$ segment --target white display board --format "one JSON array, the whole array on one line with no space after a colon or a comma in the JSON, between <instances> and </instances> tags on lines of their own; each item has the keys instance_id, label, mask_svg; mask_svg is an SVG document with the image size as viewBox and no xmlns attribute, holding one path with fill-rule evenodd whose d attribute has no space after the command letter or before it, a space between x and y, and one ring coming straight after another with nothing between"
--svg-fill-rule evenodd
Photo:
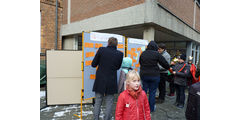
<instances>
[{"instance_id":1,"label":"white display board","mask_svg":"<svg viewBox=\"0 0 240 120\"><path fill-rule=\"evenodd\" d=\"M106 47L108 43L108 39L111 37L114 37L118 39L118 44L117 49L124 53L125 45L125 40L124 36L119 35L115 34L100 33L94 32L90 32L92 33L83 33L83 41L84 49L83 47L84 55L84 78L84 99L94 98L95 97L95 93L92 91L94 83L96 71L97 68L95 68L91 67L91 63L96 53L96 52L99 48L100 47ZM118 70L117 74L117 78L119 78L120 70Z\"/></svg>"},{"instance_id":2,"label":"white display board","mask_svg":"<svg viewBox=\"0 0 240 120\"><path fill-rule=\"evenodd\" d=\"M47 50L46 53L46 60L47 88L47 105L51 105L72 104L80 104L81 102L81 96L82 82L81 61L82 51L72 51L52 50Z\"/></svg>"},{"instance_id":3,"label":"white display board","mask_svg":"<svg viewBox=\"0 0 240 120\"><path fill-rule=\"evenodd\" d=\"M128 38L127 41L127 57L133 58L131 59L133 60L132 67L133 69L139 72L140 70L139 58L142 52L145 51L146 48L149 42L148 40L138 39L132 38Z\"/></svg>"}]
</instances>

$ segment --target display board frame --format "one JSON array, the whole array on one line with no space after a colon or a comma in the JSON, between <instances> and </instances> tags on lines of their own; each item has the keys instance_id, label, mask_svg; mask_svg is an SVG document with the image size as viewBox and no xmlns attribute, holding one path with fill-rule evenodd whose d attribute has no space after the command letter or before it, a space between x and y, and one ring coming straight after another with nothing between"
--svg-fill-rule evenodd
<instances>
[{"instance_id":1,"label":"display board frame","mask_svg":"<svg viewBox=\"0 0 240 120\"><path fill-rule=\"evenodd\" d=\"M125 51L125 37L121 35L104 33L92 32L88 33L84 32L82 35L83 49L82 47L83 53L83 57L82 55L83 61L82 65L83 67L83 89L84 94L83 97L84 100L89 99L91 99L95 97L95 93L92 91L93 83L94 85L95 75L97 67L95 68L91 67L91 63L99 47L107 47L108 41L108 40L110 37L114 37L118 39L118 44L117 49L124 53ZM118 70L118 74L117 78L119 78L120 72L120 70ZM88 71L89 72L84 72L84 71Z\"/></svg>"}]
</instances>

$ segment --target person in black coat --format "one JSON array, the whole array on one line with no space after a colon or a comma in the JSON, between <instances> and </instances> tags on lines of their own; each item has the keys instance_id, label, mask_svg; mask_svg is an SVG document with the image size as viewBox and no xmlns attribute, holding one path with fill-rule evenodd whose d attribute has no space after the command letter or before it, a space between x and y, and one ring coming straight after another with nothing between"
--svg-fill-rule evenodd
<instances>
[{"instance_id":1,"label":"person in black coat","mask_svg":"<svg viewBox=\"0 0 240 120\"><path fill-rule=\"evenodd\" d=\"M117 50L117 44L118 42L116 38L112 37L108 39L108 46L106 47L100 47L97 52L92 62L92 67L97 67L98 65L98 68L96 72L96 78L94 83L93 90L95 93L96 101L95 99L94 112L94 120L98 120L101 110L100 110L103 98L104 97L105 97L106 105L106 110L104 118L104 120L109 120L113 117L111 115L113 102L114 98L114 94L118 92L117 81L117 70L120 69L122 63L123 57L123 53Z\"/></svg>"},{"instance_id":2,"label":"person in black coat","mask_svg":"<svg viewBox=\"0 0 240 120\"><path fill-rule=\"evenodd\" d=\"M154 41L150 41L150 42L147 47L147 48L140 56L139 62L140 64L140 76L142 81L143 87L143 89L146 93L146 95L149 88L149 103L151 112L154 112L155 110L155 96L158 85L158 84L160 81L160 69L157 64L159 63L162 67L168 70L170 67L168 63L164 57L158 52L158 46Z\"/></svg>"},{"instance_id":3,"label":"person in black coat","mask_svg":"<svg viewBox=\"0 0 240 120\"><path fill-rule=\"evenodd\" d=\"M185 112L185 116L187 120L200 120L200 82L196 82L198 83L193 84L190 86L188 98L186 111ZM200 67L198 64L198 66L195 77L198 78L200 77Z\"/></svg>"},{"instance_id":4,"label":"person in black coat","mask_svg":"<svg viewBox=\"0 0 240 120\"><path fill-rule=\"evenodd\" d=\"M200 82L198 82L192 85L191 86L189 92L187 106L185 114L186 119L189 120L200 120Z\"/></svg>"}]
</instances>

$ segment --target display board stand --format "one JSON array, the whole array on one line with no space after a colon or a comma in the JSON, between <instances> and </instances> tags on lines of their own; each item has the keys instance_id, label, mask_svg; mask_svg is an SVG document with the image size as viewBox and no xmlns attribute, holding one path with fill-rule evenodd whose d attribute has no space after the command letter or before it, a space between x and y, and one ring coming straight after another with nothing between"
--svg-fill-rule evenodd
<instances>
[{"instance_id":1,"label":"display board stand","mask_svg":"<svg viewBox=\"0 0 240 120\"><path fill-rule=\"evenodd\" d=\"M125 37L120 35L114 34L103 33L91 32L90 33L86 32L82 32L82 74L82 82L81 99L80 116L79 116L75 114L73 115L82 119L82 101L85 100L90 100L94 98L95 98L95 92L92 92L92 89L94 82L96 76L95 75L97 67L96 68L92 68L91 65L93 59L97 51L100 47L106 47L108 44L108 40L110 37L114 37L118 39L118 44L117 49L122 52L125 53ZM120 70L118 70L118 77L116 78L119 78L120 72ZM88 72L83 72L86 71Z\"/></svg>"}]
</instances>

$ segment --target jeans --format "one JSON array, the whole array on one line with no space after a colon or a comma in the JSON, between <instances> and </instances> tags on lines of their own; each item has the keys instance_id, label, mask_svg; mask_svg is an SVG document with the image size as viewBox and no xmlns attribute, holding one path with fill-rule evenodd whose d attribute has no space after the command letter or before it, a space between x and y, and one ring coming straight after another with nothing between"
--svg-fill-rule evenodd
<instances>
[{"instance_id":1,"label":"jeans","mask_svg":"<svg viewBox=\"0 0 240 120\"><path fill-rule=\"evenodd\" d=\"M150 107L151 112L155 111L155 96L159 81L160 81L160 77L158 76L159 77L145 76L141 76L142 81L143 85L143 89L147 95L148 88L149 90L149 100L148 98Z\"/></svg>"},{"instance_id":2,"label":"jeans","mask_svg":"<svg viewBox=\"0 0 240 120\"><path fill-rule=\"evenodd\" d=\"M175 83L176 93L176 102L181 105L184 105L185 99L185 86L180 85L176 84Z\"/></svg>"},{"instance_id":3,"label":"jeans","mask_svg":"<svg viewBox=\"0 0 240 120\"><path fill-rule=\"evenodd\" d=\"M112 118L112 107L114 99L114 94L105 94L106 109L104 117L104 120L111 120ZM99 115L101 111L101 107L104 95L99 93L95 92L95 95L96 99L95 97L94 112L93 110L94 116L94 120L99 120Z\"/></svg>"}]
</instances>

